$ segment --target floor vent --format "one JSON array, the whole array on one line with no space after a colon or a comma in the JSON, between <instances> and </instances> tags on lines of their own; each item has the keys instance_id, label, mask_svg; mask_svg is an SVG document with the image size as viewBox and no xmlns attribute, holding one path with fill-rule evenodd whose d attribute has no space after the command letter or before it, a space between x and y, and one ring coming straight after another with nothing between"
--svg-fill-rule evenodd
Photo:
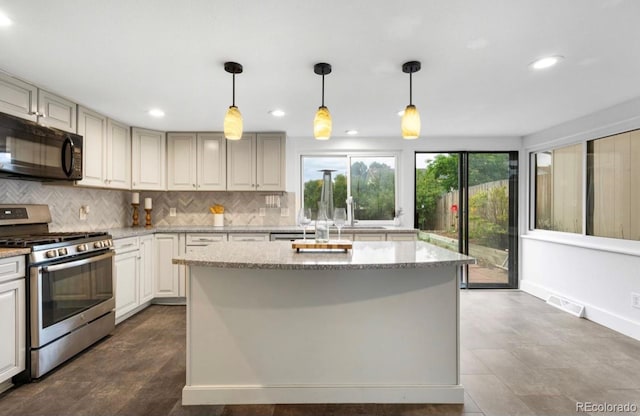
<instances>
[{"instance_id":1,"label":"floor vent","mask_svg":"<svg viewBox=\"0 0 640 416\"><path fill-rule=\"evenodd\" d=\"M555 295L550 295L547 301L548 304L571 314L577 317L582 318L584 314L584 306L579 304L560 297Z\"/></svg>"}]
</instances>

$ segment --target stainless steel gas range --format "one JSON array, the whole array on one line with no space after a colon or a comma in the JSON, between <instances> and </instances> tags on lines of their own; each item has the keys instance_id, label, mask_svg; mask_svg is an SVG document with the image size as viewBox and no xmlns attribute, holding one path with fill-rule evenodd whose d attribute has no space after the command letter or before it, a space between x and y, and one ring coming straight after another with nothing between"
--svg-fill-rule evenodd
<instances>
[{"instance_id":1,"label":"stainless steel gas range","mask_svg":"<svg viewBox=\"0 0 640 416\"><path fill-rule=\"evenodd\" d=\"M13 380L20 382L38 378L110 333L115 328L114 263L111 235L104 232L53 233L48 231L51 215L47 205L0 205L0 247L23 247L32 250L27 256L26 284L27 326L27 370Z\"/></svg>"}]
</instances>

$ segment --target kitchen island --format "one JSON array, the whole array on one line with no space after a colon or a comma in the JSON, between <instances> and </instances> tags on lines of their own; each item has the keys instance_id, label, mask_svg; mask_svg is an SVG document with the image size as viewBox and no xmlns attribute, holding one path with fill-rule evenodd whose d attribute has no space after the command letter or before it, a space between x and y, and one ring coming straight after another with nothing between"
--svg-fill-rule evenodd
<instances>
[{"instance_id":1,"label":"kitchen island","mask_svg":"<svg viewBox=\"0 0 640 416\"><path fill-rule=\"evenodd\" d=\"M349 252L295 252L289 242L248 243L228 242L174 259L174 263L187 265L187 375L182 399L184 405L211 404L306 403L463 403L464 393L459 374L459 276L461 265L475 263L474 259L421 242L355 242Z\"/></svg>"}]
</instances>

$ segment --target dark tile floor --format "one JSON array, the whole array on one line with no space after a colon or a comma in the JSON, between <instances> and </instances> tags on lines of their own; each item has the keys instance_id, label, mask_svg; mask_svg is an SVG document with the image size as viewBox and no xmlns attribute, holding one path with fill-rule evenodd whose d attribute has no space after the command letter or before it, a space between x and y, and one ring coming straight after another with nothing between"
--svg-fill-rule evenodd
<instances>
[{"instance_id":1,"label":"dark tile floor","mask_svg":"<svg viewBox=\"0 0 640 416\"><path fill-rule=\"evenodd\" d=\"M180 306L153 306L119 325L113 334L37 382L9 390L0 396L0 415L70 415L205 415L280 416L311 415L341 416L362 415L576 415L576 402L611 403L640 403L640 343L588 321L574 318L525 293L516 291L463 291L461 295L461 374L466 393L464 405L396 405L374 404L334 405L181 406L180 399L185 377L185 308Z\"/></svg>"}]
</instances>

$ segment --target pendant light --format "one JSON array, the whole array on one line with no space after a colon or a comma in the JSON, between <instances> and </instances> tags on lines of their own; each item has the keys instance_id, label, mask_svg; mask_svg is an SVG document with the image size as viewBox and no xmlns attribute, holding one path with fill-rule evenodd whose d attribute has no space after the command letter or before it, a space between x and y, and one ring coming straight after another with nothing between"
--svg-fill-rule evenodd
<instances>
[{"instance_id":1,"label":"pendant light","mask_svg":"<svg viewBox=\"0 0 640 416\"><path fill-rule=\"evenodd\" d=\"M401 125L402 135L403 139L417 139L420 134L421 125L420 118L417 108L412 104L412 74L420 70L422 64L418 61L410 61L403 64L402 69L404 73L409 73L410 79L410 97L409 104L406 108L402 117Z\"/></svg>"},{"instance_id":2,"label":"pendant light","mask_svg":"<svg viewBox=\"0 0 640 416\"><path fill-rule=\"evenodd\" d=\"M241 64L234 62L225 62L224 67L225 71L233 75L233 91L232 106L229 107L224 120L224 136L230 140L240 140L243 132L243 121L241 113L235 104L235 75L243 72L243 68Z\"/></svg>"},{"instance_id":3,"label":"pendant light","mask_svg":"<svg viewBox=\"0 0 640 416\"><path fill-rule=\"evenodd\" d=\"M314 122L314 135L317 140L327 140L331 137L332 123L331 116L329 110L324 104L324 76L331 73L331 65L327 63L318 63L314 65L314 72L317 74L322 76L322 103L315 115Z\"/></svg>"}]
</instances>

